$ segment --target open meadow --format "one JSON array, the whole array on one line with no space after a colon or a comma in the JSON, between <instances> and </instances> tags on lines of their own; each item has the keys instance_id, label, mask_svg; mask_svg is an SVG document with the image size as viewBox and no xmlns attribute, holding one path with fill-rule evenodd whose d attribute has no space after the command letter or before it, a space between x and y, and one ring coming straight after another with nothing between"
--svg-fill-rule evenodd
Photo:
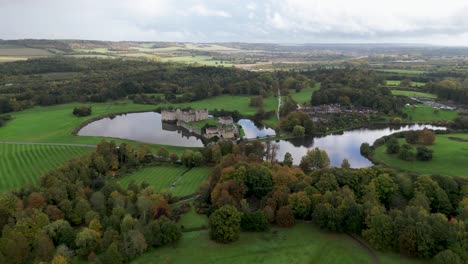
<instances>
[{"instance_id":1,"label":"open meadow","mask_svg":"<svg viewBox=\"0 0 468 264\"><path fill-rule=\"evenodd\" d=\"M370 254L355 241L346 235L324 232L310 224L301 223L290 229L273 228L269 231L260 233L248 232L241 233L239 241L228 244L215 243L209 239L207 230L188 232L183 234L181 241L174 245L155 249L134 260L132 264L149 263L257 263L326 263L330 264L341 263L375 264ZM409 259L392 255L380 254L382 264L403 263L420 263Z\"/></svg>"},{"instance_id":2,"label":"open meadow","mask_svg":"<svg viewBox=\"0 0 468 264\"><path fill-rule=\"evenodd\" d=\"M407 119L413 122L422 122L443 121L449 121L454 119L458 116L458 112L453 110L449 110L435 109L429 106L420 104L421 105L407 106L403 108L403 112L409 115Z\"/></svg>"},{"instance_id":3,"label":"open meadow","mask_svg":"<svg viewBox=\"0 0 468 264\"><path fill-rule=\"evenodd\" d=\"M429 93L413 91L401 90L391 90L392 94L395 95L410 97L422 97L426 98L437 99L437 95Z\"/></svg>"},{"instance_id":4,"label":"open meadow","mask_svg":"<svg viewBox=\"0 0 468 264\"><path fill-rule=\"evenodd\" d=\"M468 176L468 172L466 168L466 164L468 159L468 134L448 134L446 135L437 135L434 145L428 147L433 150L433 160L429 161L404 161L400 159L395 155L386 154L386 146L380 146L375 150L374 159L391 167L402 169L413 172L424 174L439 174L451 176ZM405 143L405 139L400 139L401 144ZM452 138L458 138L463 140L455 140Z\"/></svg>"},{"instance_id":5,"label":"open meadow","mask_svg":"<svg viewBox=\"0 0 468 264\"><path fill-rule=\"evenodd\" d=\"M386 85L389 86L399 86L401 82L402 81L396 80L386 80ZM413 87L422 87L426 85L426 83L422 82L413 82L412 80L411 85Z\"/></svg>"},{"instance_id":6,"label":"open meadow","mask_svg":"<svg viewBox=\"0 0 468 264\"><path fill-rule=\"evenodd\" d=\"M26 144L6 144L0 143L0 193L14 190L27 186L31 184L35 184L41 175L49 171L59 167L69 160L78 157L84 156L94 150L93 148L81 146L66 146L48 145Z\"/></svg>"}]
</instances>

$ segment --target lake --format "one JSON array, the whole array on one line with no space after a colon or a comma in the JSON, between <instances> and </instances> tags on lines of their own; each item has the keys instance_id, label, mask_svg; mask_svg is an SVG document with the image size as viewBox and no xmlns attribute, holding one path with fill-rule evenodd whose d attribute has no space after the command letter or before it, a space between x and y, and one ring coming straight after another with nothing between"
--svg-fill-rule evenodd
<instances>
[{"instance_id":1,"label":"lake","mask_svg":"<svg viewBox=\"0 0 468 264\"><path fill-rule=\"evenodd\" d=\"M275 130L272 129L267 127L263 127L259 124L255 124L252 120L246 119L241 119L237 122L242 128L245 134L244 138L249 139L259 138L263 138L269 136L274 136L276 135Z\"/></svg>"},{"instance_id":2,"label":"lake","mask_svg":"<svg viewBox=\"0 0 468 264\"><path fill-rule=\"evenodd\" d=\"M174 124L169 124L161 122L161 114L154 112L145 112L141 113L131 113L122 115L118 115L113 118L105 118L92 122L81 129L77 134L80 136L91 136L108 137L138 141L146 143L167 145L187 147L203 147L204 145L200 137L194 134L189 132L185 129L179 127Z\"/></svg>"},{"instance_id":3,"label":"lake","mask_svg":"<svg viewBox=\"0 0 468 264\"><path fill-rule=\"evenodd\" d=\"M321 137L317 137L309 136L302 138L274 141L271 142L279 145L277 157L279 161L283 160L285 154L289 152L292 156L296 165L300 163L301 158L306 155L308 149L312 149L317 147L326 151L330 159L331 166L336 167L340 166L344 158L349 160L352 168L360 168L372 166L372 162L360 154L360 147L362 143L368 143L372 145L375 140L384 136L403 131L416 130L421 130L425 128L436 130L444 130L447 128L438 126L413 124L403 126L379 128L366 128L347 131L340 134L334 134Z\"/></svg>"}]
</instances>

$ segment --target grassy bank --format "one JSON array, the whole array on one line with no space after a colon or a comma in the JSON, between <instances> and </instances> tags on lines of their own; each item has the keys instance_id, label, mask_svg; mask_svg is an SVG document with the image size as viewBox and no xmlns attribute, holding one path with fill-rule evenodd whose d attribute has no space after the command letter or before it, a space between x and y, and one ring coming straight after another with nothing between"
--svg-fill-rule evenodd
<instances>
[{"instance_id":1,"label":"grassy bank","mask_svg":"<svg viewBox=\"0 0 468 264\"><path fill-rule=\"evenodd\" d=\"M417 161L417 160L410 162L401 160L395 155L390 155L386 153L386 146L380 146L375 150L374 159L387 165L392 167L423 174L441 174L451 176L468 176L468 172L466 169L466 163L468 159L468 141L466 142L451 139L451 137L455 138L459 138L464 140L468 140L468 134L450 134L446 135L437 135L435 144L428 147L434 151L432 161ZM400 143L404 143L404 139L400 139Z\"/></svg>"}]
</instances>

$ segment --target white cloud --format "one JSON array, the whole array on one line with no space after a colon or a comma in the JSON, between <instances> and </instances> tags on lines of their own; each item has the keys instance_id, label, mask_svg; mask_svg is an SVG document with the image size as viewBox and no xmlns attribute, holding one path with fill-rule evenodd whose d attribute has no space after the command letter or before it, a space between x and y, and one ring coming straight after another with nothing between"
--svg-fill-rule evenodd
<instances>
[{"instance_id":1,"label":"white cloud","mask_svg":"<svg viewBox=\"0 0 468 264\"><path fill-rule=\"evenodd\" d=\"M228 12L221 10L211 9L202 4L198 4L190 8L189 9L189 13L199 16L203 16L222 17L227 17L225 18L231 17L231 13L230 15Z\"/></svg>"},{"instance_id":2,"label":"white cloud","mask_svg":"<svg viewBox=\"0 0 468 264\"><path fill-rule=\"evenodd\" d=\"M203 42L216 41L296 42L412 42L468 45L468 0L462 0L330 0L233 0L229 1L211 0L88 0L73 1L52 0L0 0L0 38L73 38L122 40L198 41Z\"/></svg>"}]
</instances>

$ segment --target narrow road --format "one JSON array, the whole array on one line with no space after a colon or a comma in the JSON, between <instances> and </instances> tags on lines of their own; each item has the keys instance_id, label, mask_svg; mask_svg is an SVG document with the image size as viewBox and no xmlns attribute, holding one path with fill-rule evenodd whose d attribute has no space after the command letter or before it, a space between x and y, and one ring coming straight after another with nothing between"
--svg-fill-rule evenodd
<instances>
[{"instance_id":1,"label":"narrow road","mask_svg":"<svg viewBox=\"0 0 468 264\"><path fill-rule=\"evenodd\" d=\"M0 144L12 144L31 145L39 145L58 146L68 146L83 147L96 148L96 145L82 144L64 143L51 143L33 142L10 142L0 141Z\"/></svg>"},{"instance_id":2,"label":"narrow road","mask_svg":"<svg viewBox=\"0 0 468 264\"><path fill-rule=\"evenodd\" d=\"M171 185L169 190L172 190L175 186L176 188L177 183L184 175L185 174L193 168L190 168L186 170L181 173L177 178Z\"/></svg>"},{"instance_id":3,"label":"narrow road","mask_svg":"<svg viewBox=\"0 0 468 264\"><path fill-rule=\"evenodd\" d=\"M281 98L280 87L278 87L278 104L277 115L277 119L280 120L280 112L281 102Z\"/></svg>"}]
</instances>

